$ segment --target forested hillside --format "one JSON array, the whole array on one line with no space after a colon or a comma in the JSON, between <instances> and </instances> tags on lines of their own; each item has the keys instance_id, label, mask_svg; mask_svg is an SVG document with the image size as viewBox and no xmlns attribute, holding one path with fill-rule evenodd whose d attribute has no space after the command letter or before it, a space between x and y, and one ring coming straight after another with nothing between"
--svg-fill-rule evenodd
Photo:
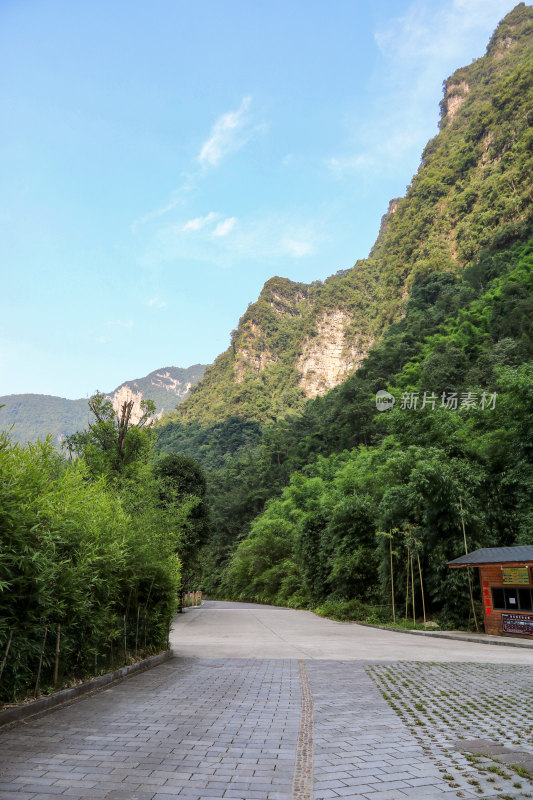
<instances>
[{"instance_id":1,"label":"forested hillside","mask_svg":"<svg viewBox=\"0 0 533 800\"><path fill-rule=\"evenodd\" d=\"M531 201L531 133L532 8L521 4L505 18L492 37L485 56L460 69L445 82L439 134L426 145L419 168L404 198L392 202L369 258L356 263L352 269L308 285L277 277L267 281L257 302L249 307L232 336L232 346L216 360L174 416L174 420L208 425L233 416L265 422L303 409L307 398L325 394L359 367L374 343L381 338L388 325L404 316L406 303L416 282L433 272L444 271L459 275L484 247L515 240L532 220Z\"/></svg>"},{"instance_id":2,"label":"forested hillside","mask_svg":"<svg viewBox=\"0 0 533 800\"><path fill-rule=\"evenodd\" d=\"M491 39L485 56L458 71L445 84L439 133L425 148L419 169L404 198L392 203L370 257L322 283L307 286L276 278L267 283L259 299L242 318L230 349L221 356L172 419L159 427L159 447L166 452L178 451L199 457L207 469L211 516L211 537L203 552L200 580L206 589L222 596L334 609L337 614L362 617L369 613L387 618L391 611L391 572L404 576L395 582L396 604L405 602L405 565L414 562L422 579L427 612L457 622L468 618L466 576L447 568L446 561L464 552L463 522L470 548L530 542L532 526L533 415L532 172L533 148L533 9L521 3L503 20ZM374 393L386 389L397 399L393 411L378 412ZM421 581L417 576L415 591L421 609Z\"/></svg>"}]
</instances>

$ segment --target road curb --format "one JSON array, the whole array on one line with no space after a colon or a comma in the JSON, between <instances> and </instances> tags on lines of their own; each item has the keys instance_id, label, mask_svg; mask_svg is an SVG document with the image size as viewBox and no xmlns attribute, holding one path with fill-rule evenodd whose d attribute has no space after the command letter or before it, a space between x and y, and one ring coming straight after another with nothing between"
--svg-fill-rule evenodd
<instances>
[{"instance_id":1,"label":"road curb","mask_svg":"<svg viewBox=\"0 0 533 800\"><path fill-rule=\"evenodd\" d=\"M0 728L6 725L11 724L36 715L41 715L52 711L77 699L97 691L104 687L130 676L135 673L145 671L162 663L173 657L173 650L168 650L133 664L125 666L113 672L91 679L73 687L61 690L49 695L21 705L0 711Z\"/></svg>"},{"instance_id":2,"label":"road curb","mask_svg":"<svg viewBox=\"0 0 533 800\"><path fill-rule=\"evenodd\" d=\"M450 639L458 641L497 646L517 647L524 649L533 649L533 641L527 642L512 641L504 637L499 638L492 636L486 639L480 639L473 636L466 636L445 632L437 632L417 630L412 630L362 622L353 621L346 624L356 624L377 629L414 635L436 638Z\"/></svg>"}]
</instances>

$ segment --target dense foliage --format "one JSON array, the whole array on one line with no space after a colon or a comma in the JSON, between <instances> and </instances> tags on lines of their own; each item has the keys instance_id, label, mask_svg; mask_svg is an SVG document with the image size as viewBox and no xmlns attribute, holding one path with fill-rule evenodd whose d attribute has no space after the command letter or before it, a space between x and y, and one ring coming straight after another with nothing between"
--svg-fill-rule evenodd
<instances>
[{"instance_id":1,"label":"dense foliage","mask_svg":"<svg viewBox=\"0 0 533 800\"><path fill-rule=\"evenodd\" d=\"M104 395L97 394L88 402L93 417L88 429L68 437L65 449L70 459L60 456L50 440L25 447L13 444L5 433L0 436L0 661L5 660L0 682L0 700L13 702L26 694L109 669L147 653L159 651L167 646L169 628L183 582L206 535L205 479L196 461L172 454L154 462L154 436L147 424L154 409L148 400L143 404L144 416L133 425L131 421L132 403L124 403L118 415Z\"/></svg>"},{"instance_id":2,"label":"dense foliage","mask_svg":"<svg viewBox=\"0 0 533 800\"><path fill-rule=\"evenodd\" d=\"M9 430L13 441L21 443L43 439L50 434L55 442L59 442L63 437L87 426L88 418L87 399L74 400L38 394L19 394L0 397L0 401L4 408L1 421L1 430Z\"/></svg>"},{"instance_id":3,"label":"dense foliage","mask_svg":"<svg viewBox=\"0 0 533 800\"><path fill-rule=\"evenodd\" d=\"M465 577L447 569L445 561L462 553L461 499L470 547L526 542L531 525L531 452L530 447L532 334L533 240L525 244L487 249L461 275L434 273L415 281L404 319L390 326L361 369L330 394L308 403L303 414L279 421L264 430L261 445L245 449L209 475L213 533L204 552L204 587L224 595L286 604L315 606L333 597L351 603L351 614L362 615L361 601L381 606L390 602L386 586L390 574L386 544L375 532L396 529L394 567L405 570L407 547L421 556L428 612L442 612L454 622L468 615ZM442 392L462 393L471 390L480 402L483 392L498 392L496 409L449 409L439 407ZM399 409L402 392L414 392L437 395L436 408ZM397 395L397 409L384 416L375 411L374 392L386 386ZM396 586L396 602L403 602L405 591L400 580ZM265 501L281 493L258 518Z\"/></svg>"},{"instance_id":4,"label":"dense foliage","mask_svg":"<svg viewBox=\"0 0 533 800\"><path fill-rule=\"evenodd\" d=\"M50 687L54 673L57 628L60 624L59 684L124 663L124 624L126 628L127 658L136 653L157 651L166 646L179 580L178 544L187 509L177 505L170 512L160 506L156 482L146 476L144 481L125 486L119 495L102 478L91 479L84 461L68 467L49 441L24 447L12 444L4 433L0 438L0 650L2 658L10 644L0 685L0 698L7 702L21 697L35 686L45 629L49 629L44 648L40 687Z\"/></svg>"}]
</instances>

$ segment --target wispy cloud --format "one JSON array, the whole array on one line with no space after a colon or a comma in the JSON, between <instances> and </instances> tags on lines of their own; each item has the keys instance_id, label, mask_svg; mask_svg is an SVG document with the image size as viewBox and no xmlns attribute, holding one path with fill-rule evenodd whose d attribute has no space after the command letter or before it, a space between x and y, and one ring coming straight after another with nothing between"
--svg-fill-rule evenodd
<instances>
[{"instance_id":1,"label":"wispy cloud","mask_svg":"<svg viewBox=\"0 0 533 800\"><path fill-rule=\"evenodd\" d=\"M206 230L213 236L218 237L224 237L230 234L237 222L237 217L229 217L221 220L222 215L218 212L209 212L207 215L190 219L182 225L181 230L185 233L196 233Z\"/></svg>"},{"instance_id":2,"label":"wispy cloud","mask_svg":"<svg viewBox=\"0 0 533 800\"><path fill-rule=\"evenodd\" d=\"M180 187L173 191L169 199L160 206L146 213L134 221L131 226L132 232L136 233L140 227L152 220L165 216L180 206L184 206L190 193L194 191L205 178L210 168L216 166L227 156L239 150L247 144L254 135L266 127L265 123L254 121L250 109L252 97L245 96L236 110L225 112L217 118L208 137L201 147L195 163L191 171L182 175L183 181ZM188 231L198 230L212 220L208 218L197 218L186 223ZM214 235L224 236L223 232Z\"/></svg>"},{"instance_id":3,"label":"wispy cloud","mask_svg":"<svg viewBox=\"0 0 533 800\"><path fill-rule=\"evenodd\" d=\"M151 219L163 216L174 209L183 202L183 199L176 193L170 201L161 207L153 210L133 222L132 227L135 228L139 225L145 224L147 222Z\"/></svg>"},{"instance_id":4,"label":"wispy cloud","mask_svg":"<svg viewBox=\"0 0 533 800\"><path fill-rule=\"evenodd\" d=\"M224 237L228 235L233 229L237 221L236 217L230 217L218 223L218 224L213 232L213 235L219 237Z\"/></svg>"},{"instance_id":5,"label":"wispy cloud","mask_svg":"<svg viewBox=\"0 0 533 800\"><path fill-rule=\"evenodd\" d=\"M380 70L373 78L379 85L378 100L362 122L356 109L347 121L348 138L342 151L325 160L326 167L337 177L355 173L371 175L396 170L402 173L406 158L414 162L428 139L437 132L438 104L442 81L459 67L469 63L473 56L483 56L488 38L500 20L515 4L515 0L449 0L438 7L430 0L414 0L401 16L396 17L375 32L374 39L382 56Z\"/></svg>"},{"instance_id":6,"label":"wispy cloud","mask_svg":"<svg viewBox=\"0 0 533 800\"><path fill-rule=\"evenodd\" d=\"M161 224L139 260L141 264L149 267L166 263L208 262L228 269L240 261L268 261L273 263L308 257L316 253L324 237L320 220L310 220L304 221L277 216L238 219L234 217L224 217L215 212L184 222Z\"/></svg>"},{"instance_id":7,"label":"wispy cloud","mask_svg":"<svg viewBox=\"0 0 533 800\"><path fill-rule=\"evenodd\" d=\"M126 329L130 329L134 327L134 323L132 319L123 320L119 319L114 319L112 320L108 320L103 324L107 328Z\"/></svg>"},{"instance_id":8,"label":"wispy cloud","mask_svg":"<svg viewBox=\"0 0 533 800\"><path fill-rule=\"evenodd\" d=\"M220 215L215 212L209 212L206 216L202 217L197 217L190 220L186 222L183 226L183 231L185 232L189 231L194 232L199 231L204 228L211 223L218 219Z\"/></svg>"},{"instance_id":9,"label":"wispy cloud","mask_svg":"<svg viewBox=\"0 0 533 800\"><path fill-rule=\"evenodd\" d=\"M159 207L148 212L133 222L131 226L132 233L136 233L139 227L154 219L164 216L178 207L185 205L187 196L192 192L196 184L196 177L193 173L182 175L183 180L179 188L173 191L168 201Z\"/></svg>"},{"instance_id":10,"label":"wispy cloud","mask_svg":"<svg viewBox=\"0 0 533 800\"><path fill-rule=\"evenodd\" d=\"M159 295L155 295L155 296L149 299L147 305L151 308L158 310L162 309L167 307L167 303L160 298Z\"/></svg>"},{"instance_id":11,"label":"wispy cloud","mask_svg":"<svg viewBox=\"0 0 533 800\"><path fill-rule=\"evenodd\" d=\"M215 121L209 137L202 146L198 157L198 161L202 167L215 166L227 155L241 148L250 139L253 129L248 111L251 103L251 97L247 96L242 99L239 109L224 113Z\"/></svg>"},{"instance_id":12,"label":"wispy cloud","mask_svg":"<svg viewBox=\"0 0 533 800\"><path fill-rule=\"evenodd\" d=\"M392 20L388 26L375 32L375 41L385 57L419 62L429 58L429 66L445 63L454 58L462 59L465 49L471 46L473 33L479 32L481 47L487 42L487 30L491 31L505 14L513 8L516 0L453 0L436 10L434 4L426 0L416 0L407 10L405 14Z\"/></svg>"},{"instance_id":13,"label":"wispy cloud","mask_svg":"<svg viewBox=\"0 0 533 800\"><path fill-rule=\"evenodd\" d=\"M350 172L360 170L365 170L376 165L376 160L374 156L369 153L361 153L347 156L332 157L326 160L326 164L329 169L338 175L348 171Z\"/></svg>"},{"instance_id":14,"label":"wispy cloud","mask_svg":"<svg viewBox=\"0 0 533 800\"><path fill-rule=\"evenodd\" d=\"M281 247L284 252L296 258L299 258L313 254L314 250L313 246L310 241L293 239L288 237L284 237L281 242Z\"/></svg>"}]
</instances>

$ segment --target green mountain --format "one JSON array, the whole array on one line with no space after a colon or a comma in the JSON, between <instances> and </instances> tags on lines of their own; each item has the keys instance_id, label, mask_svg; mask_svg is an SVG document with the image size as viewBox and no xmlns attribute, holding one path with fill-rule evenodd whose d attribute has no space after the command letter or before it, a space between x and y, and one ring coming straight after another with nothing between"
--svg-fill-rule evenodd
<instances>
[{"instance_id":1,"label":"green mountain","mask_svg":"<svg viewBox=\"0 0 533 800\"><path fill-rule=\"evenodd\" d=\"M89 417L87 399L71 400L53 396L34 394L19 394L0 397L0 405L5 405L0 411L0 430L10 429L13 440L21 443L45 438L49 433L57 443L75 431L87 428ZM142 399L150 399L155 403L158 417L164 414L186 398L191 388L201 379L206 367L198 364L185 369L174 367L166 367L152 372L142 378L125 382L107 395L117 409L124 400L134 399L134 420Z\"/></svg>"},{"instance_id":2,"label":"green mountain","mask_svg":"<svg viewBox=\"0 0 533 800\"><path fill-rule=\"evenodd\" d=\"M439 133L425 148L420 167L403 199L392 202L369 258L321 283L305 286L273 278L243 317L230 348L216 362L171 420L158 423L160 450L177 450L200 458L207 470L211 516L211 538L202 555L198 583L217 596L315 608L338 617L381 622L392 621L392 596L403 618L415 592L415 608L455 626L470 617L467 575L447 568L447 561L464 553L464 529L469 549L530 543L533 524L533 261L532 178L533 144L533 9L521 3L498 25L484 57L459 70L445 84ZM394 408L383 414L376 406L376 392L385 389L395 398ZM480 609L479 586L473 588Z\"/></svg>"},{"instance_id":3,"label":"green mountain","mask_svg":"<svg viewBox=\"0 0 533 800\"><path fill-rule=\"evenodd\" d=\"M445 83L439 134L426 145L419 168L403 198L392 201L369 257L321 282L301 284L277 276L266 283L256 303L252 304L241 318L228 350L218 357L183 405L165 421L210 425L230 417L264 422L303 410L307 399L323 395L339 384L361 364L392 322L402 319L415 282L436 271L459 275L484 247L516 240L532 221L532 132L531 127L533 50L532 46L533 10L521 3L498 26L483 57L456 71Z\"/></svg>"}]
</instances>

